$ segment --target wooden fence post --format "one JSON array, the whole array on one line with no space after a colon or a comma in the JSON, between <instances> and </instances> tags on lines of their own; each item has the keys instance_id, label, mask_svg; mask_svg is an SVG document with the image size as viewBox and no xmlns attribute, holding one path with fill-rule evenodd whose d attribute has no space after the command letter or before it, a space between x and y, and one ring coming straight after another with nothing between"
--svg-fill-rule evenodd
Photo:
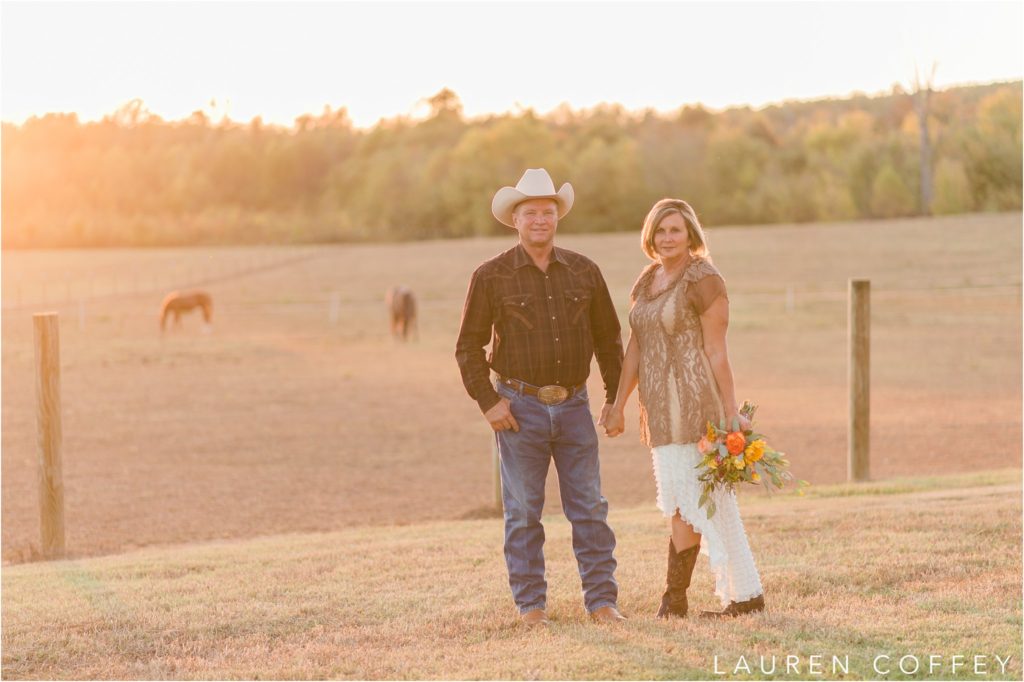
<instances>
[{"instance_id":1,"label":"wooden fence post","mask_svg":"<svg viewBox=\"0 0 1024 682\"><path fill-rule=\"evenodd\" d=\"M869 481L870 411L870 280L849 279L849 319L848 323L849 341L849 425L848 480L854 482Z\"/></svg>"},{"instance_id":2,"label":"wooden fence post","mask_svg":"<svg viewBox=\"0 0 1024 682\"><path fill-rule=\"evenodd\" d=\"M62 437L60 383L59 318L57 313L42 313L33 315L35 348L39 463L38 470L42 554L49 559L64 557L65 552L64 497L62 474Z\"/></svg>"}]
</instances>

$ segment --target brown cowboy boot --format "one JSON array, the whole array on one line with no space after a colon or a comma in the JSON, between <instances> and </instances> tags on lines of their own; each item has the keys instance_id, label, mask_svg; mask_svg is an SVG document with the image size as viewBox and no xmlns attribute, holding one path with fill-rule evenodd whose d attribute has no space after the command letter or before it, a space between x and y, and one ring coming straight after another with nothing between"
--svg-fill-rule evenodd
<instances>
[{"instance_id":1,"label":"brown cowboy boot","mask_svg":"<svg viewBox=\"0 0 1024 682\"><path fill-rule=\"evenodd\" d=\"M723 611L702 611L701 618L714 618L735 617L743 614L763 611L765 606L763 594L756 597L740 602L731 601Z\"/></svg>"},{"instance_id":2,"label":"brown cowboy boot","mask_svg":"<svg viewBox=\"0 0 1024 682\"><path fill-rule=\"evenodd\" d=\"M667 574L667 588L662 598L661 606L656 617L666 619L671 616L685 617L688 610L688 603L686 594L700 549L699 543L680 552L676 552L674 545L670 538Z\"/></svg>"},{"instance_id":3,"label":"brown cowboy boot","mask_svg":"<svg viewBox=\"0 0 1024 682\"><path fill-rule=\"evenodd\" d=\"M550 622L544 609L533 609L521 615L521 622L526 626L530 628L544 627L548 626Z\"/></svg>"}]
</instances>

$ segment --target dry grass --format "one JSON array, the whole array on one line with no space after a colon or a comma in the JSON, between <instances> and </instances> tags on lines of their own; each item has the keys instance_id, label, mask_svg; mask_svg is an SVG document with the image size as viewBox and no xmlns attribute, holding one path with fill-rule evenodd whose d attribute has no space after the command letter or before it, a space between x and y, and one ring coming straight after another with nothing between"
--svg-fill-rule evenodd
<instances>
[{"instance_id":1,"label":"dry grass","mask_svg":"<svg viewBox=\"0 0 1024 682\"><path fill-rule=\"evenodd\" d=\"M151 545L458 518L492 504L490 433L462 386L452 354L466 285L475 265L512 244L510 238L362 246L3 252L3 304L46 299L87 296L85 325L79 328L77 304L61 305L68 547L77 558ZM863 223L710 229L714 257L729 282L733 307L730 348L740 396L761 402L760 425L793 460L796 474L816 484L844 481L846 468L846 282L850 276L868 276L873 284L872 473L876 479L1021 466L1021 219L1013 214ZM38 535L31 333L30 306L4 307L2 337L2 555L5 563L34 559ZM602 441L602 478L613 509L648 503L654 496L649 455L636 439L635 402L623 438ZM559 243L591 255L602 268L623 318L630 284L645 262L633 234L565 236ZM160 340L155 316L164 289L204 279L215 300L215 332L203 336L194 317L177 333ZM400 281L414 287L422 303L421 342L404 348L388 341L382 299L387 287ZM122 291L138 282L149 293L111 295L115 274ZM343 301L337 325L328 320L332 291ZM784 291L794 286L796 310L786 312ZM552 476L548 503L557 509L558 493ZM601 390L595 371L590 386L596 402Z\"/></svg>"},{"instance_id":2,"label":"dry grass","mask_svg":"<svg viewBox=\"0 0 1024 682\"><path fill-rule=\"evenodd\" d=\"M3 570L3 678L8 679L234 679L238 678L607 679L704 679L714 677L714 655L729 673L743 654L757 671L758 657L799 655L799 673L784 677L810 680L810 655L823 655L829 680L831 655L849 658L849 679L877 678L870 665L876 656L889 654L898 680L898 657L940 655L944 666L934 679L977 678L970 669L949 673L952 655L987 655L990 679L1021 679L1021 487L1019 470L985 476L989 485L971 488L972 477L902 481L869 494L803 498L744 499L743 513L769 602L765 613L728 622L658 621L652 618L662 588L665 536L664 523L653 509L614 509L611 520L618 537L620 604L631 620L619 629L591 625L584 616L567 523L560 515L546 518L551 632L528 632L520 628L509 597L501 549L500 521L439 522L409 527L388 526L144 550L120 556L8 567ZM715 608L706 560L701 558L691 587L692 608ZM994 656L1012 659L1002 675ZM893 493L900 485L920 492Z\"/></svg>"}]
</instances>

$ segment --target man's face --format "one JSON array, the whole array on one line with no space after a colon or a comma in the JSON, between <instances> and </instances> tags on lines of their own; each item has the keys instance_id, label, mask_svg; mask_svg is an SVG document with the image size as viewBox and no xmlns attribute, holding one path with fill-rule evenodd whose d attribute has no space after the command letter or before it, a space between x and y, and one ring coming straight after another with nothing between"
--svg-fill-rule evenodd
<instances>
[{"instance_id":1,"label":"man's face","mask_svg":"<svg viewBox=\"0 0 1024 682\"><path fill-rule=\"evenodd\" d=\"M553 242L558 222L558 205L553 199L533 199L520 203L513 212L513 222L523 244L532 247L543 247Z\"/></svg>"}]
</instances>

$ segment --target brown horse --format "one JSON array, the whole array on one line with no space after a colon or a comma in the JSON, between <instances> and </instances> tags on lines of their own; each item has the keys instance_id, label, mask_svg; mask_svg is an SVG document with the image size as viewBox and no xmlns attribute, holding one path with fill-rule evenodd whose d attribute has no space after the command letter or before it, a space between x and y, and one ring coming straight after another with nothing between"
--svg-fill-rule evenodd
<instances>
[{"instance_id":1,"label":"brown horse","mask_svg":"<svg viewBox=\"0 0 1024 682\"><path fill-rule=\"evenodd\" d=\"M417 322L417 306L415 296L411 290L403 286L395 286L388 290L386 297L386 306L389 313L391 334L395 339L407 341L411 332L418 339Z\"/></svg>"},{"instance_id":2,"label":"brown horse","mask_svg":"<svg viewBox=\"0 0 1024 682\"><path fill-rule=\"evenodd\" d=\"M202 309L204 321L204 328L208 329L212 321L212 297L204 291L191 291L185 292L173 291L166 296L162 303L160 313L160 330L164 331L168 317L173 314L175 327L180 327L180 318L182 313L186 313L197 307Z\"/></svg>"}]
</instances>

